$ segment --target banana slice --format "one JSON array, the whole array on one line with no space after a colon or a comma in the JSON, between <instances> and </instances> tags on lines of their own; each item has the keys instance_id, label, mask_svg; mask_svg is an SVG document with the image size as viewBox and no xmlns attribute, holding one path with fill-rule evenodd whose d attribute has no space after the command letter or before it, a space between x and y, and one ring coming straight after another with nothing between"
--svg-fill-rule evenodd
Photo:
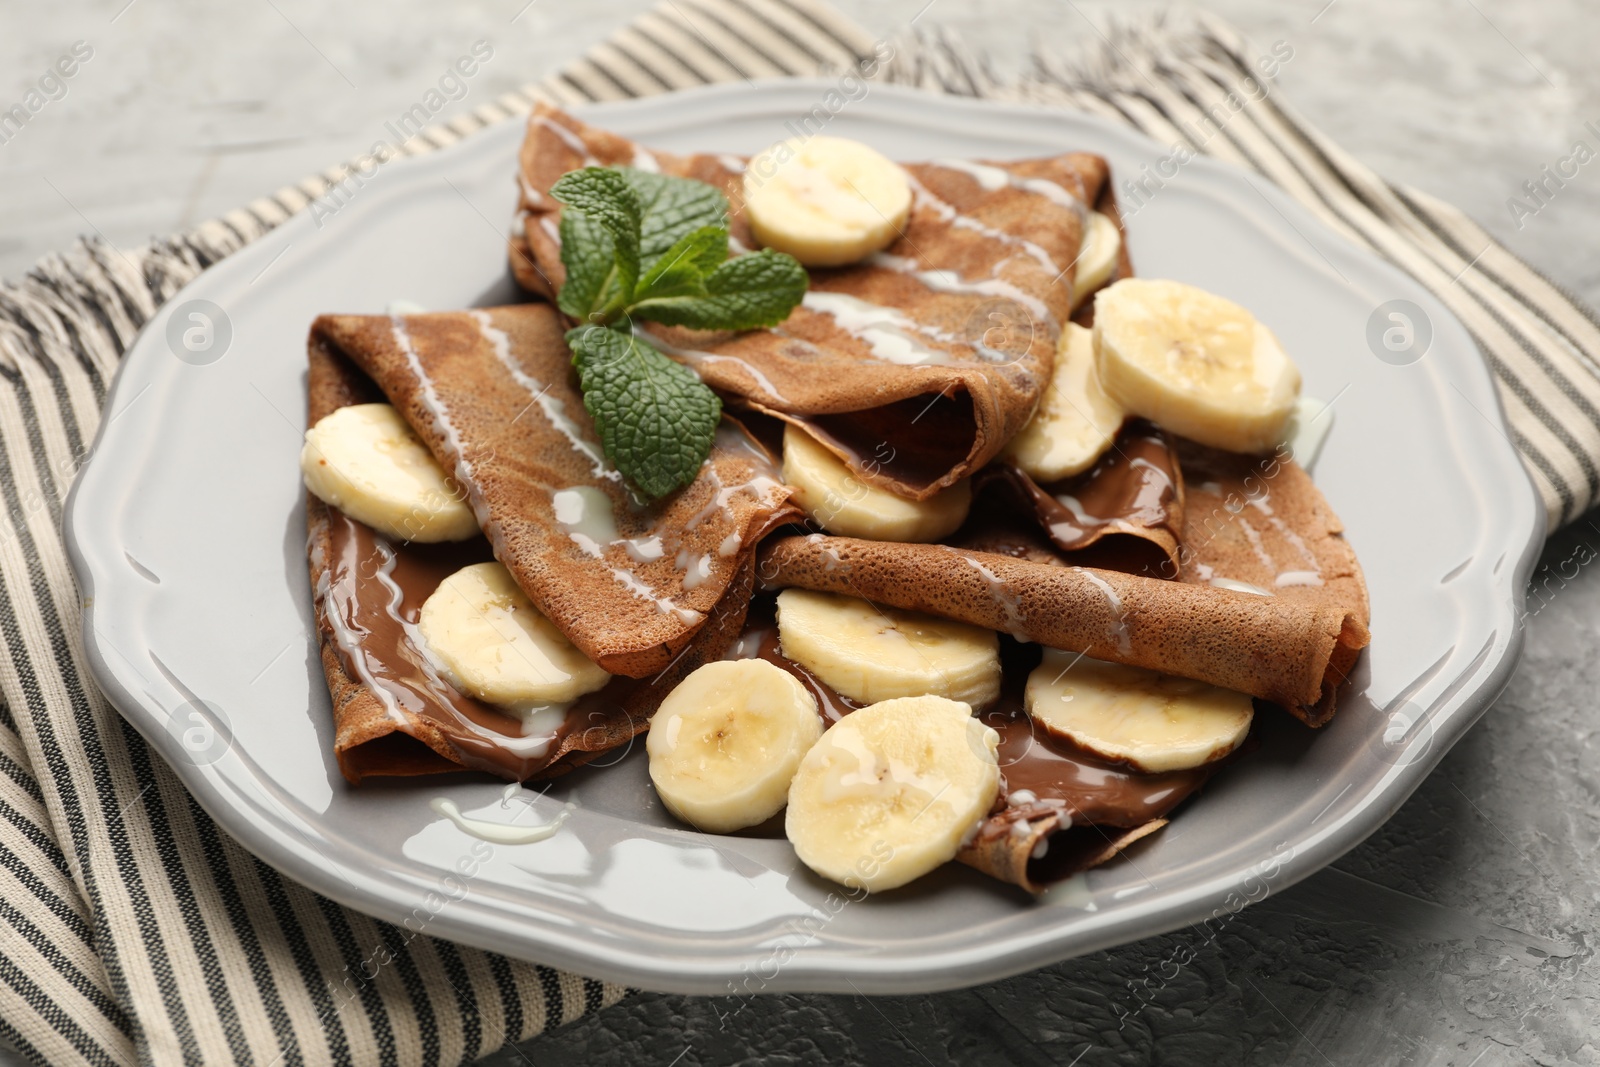
<instances>
[{"instance_id":1,"label":"banana slice","mask_svg":"<svg viewBox=\"0 0 1600 1067\"><path fill-rule=\"evenodd\" d=\"M1051 382L1033 417L1019 434L1008 443L1005 454L1014 464L1043 485L1087 470L1112 445L1125 417L1122 408L1106 394L1097 374L1091 330L1069 322L1063 330Z\"/></svg>"},{"instance_id":2,"label":"banana slice","mask_svg":"<svg viewBox=\"0 0 1600 1067\"><path fill-rule=\"evenodd\" d=\"M1227 756L1246 738L1254 713L1250 696L1197 681L1082 657L1072 652L1046 650L1042 663L1028 677L1024 699L1032 720L1050 733L1112 761L1151 773L1195 767Z\"/></svg>"},{"instance_id":3,"label":"banana slice","mask_svg":"<svg viewBox=\"0 0 1600 1067\"><path fill-rule=\"evenodd\" d=\"M853 140L824 136L778 142L754 157L744 171L743 186L747 220L756 239L766 246L791 255L806 266L831 267L854 263L894 242L904 225L911 207L911 191L904 170L871 148Z\"/></svg>"},{"instance_id":4,"label":"banana slice","mask_svg":"<svg viewBox=\"0 0 1600 1067\"><path fill-rule=\"evenodd\" d=\"M1122 247L1122 235L1115 221L1103 213L1090 212L1084 235L1084 245L1076 262L1073 287L1072 307L1075 311L1087 297L1110 281L1119 261Z\"/></svg>"},{"instance_id":5,"label":"banana slice","mask_svg":"<svg viewBox=\"0 0 1600 1067\"><path fill-rule=\"evenodd\" d=\"M965 479L922 501L910 500L862 481L846 464L804 431L790 424L784 430L782 474L784 482L796 490L793 498L819 525L836 534L875 540L922 543L935 541L955 531L966 519L972 496L970 485Z\"/></svg>"},{"instance_id":6,"label":"banana slice","mask_svg":"<svg viewBox=\"0 0 1600 1067\"><path fill-rule=\"evenodd\" d=\"M604 686L611 676L576 649L548 618L540 613L500 563L488 562L467 566L446 578L422 606L418 622L420 632L442 675L459 690L484 701L519 713L570 701Z\"/></svg>"},{"instance_id":7,"label":"banana slice","mask_svg":"<svg viewBox=\"0 0 1600 1067\"><path fill-rule=\"evenodd\" d=\"M1001 675L997 633L986 629L916 613L876 607L865 600L791 587L776 597L780 654L810 671L820 680L850 700L866 702L932 694L982 707L998 698Z\"/></svg>"},{"instance_id":8,"label":"banana slice","mask_svg":"<svg viewBox=\"0 0 1600 1067\"><path fill-rule=\"evenodd\" d=\"M345 406L320 419L306 434L300 460L305 486L321 500L396 540L424 542L460 541L478 534L478 524L462 493L452 485L430 453L392 406L380 403Z\"/></svg>"},{"instance_id":9,"label":"banana slice","mask_svg":"<svg viewBox=\"0 0 1600 1067\"><path fill-rule=\"evenodd\" d=\"M843 885L875 892L902 885L949 861L990 810L999 790L998 733L974 718L968 705L934 695L889 700L855 711L830 727L802 760L789 791L786 833L802 862L817 873Z\"/></svg>"},{"instance_id":10,"label":"banana slice","mask_svg":"<svg viewBox=\"0 0 1600 1067\"><path fill-rule=\"evenodd\" d=\"M822 734L822 720L813 696L792 674L763 659L710 662L696 669L665 698L653 716L646 743L651 778L665 806L676 817L704 831L723 834L764 822L783 808L800 760Z\"/></svg>"},{"instance_id":11,"label":"banana slice","mask_svg":"<svg viewBox=\"0 0 1600 1067\"><path fill-rule=\"evenodd\" d=\"M1173 432L1213 447L1252 454L1270 449L1281 441L1300 389L1300 373L1271 332L1242 307L1200 289L1172 281L1124 279L1101 291L1095 298L1094 338L1099 375L1108 394L1132 413L1148 417Z\"/></svg>"}]
</instances>

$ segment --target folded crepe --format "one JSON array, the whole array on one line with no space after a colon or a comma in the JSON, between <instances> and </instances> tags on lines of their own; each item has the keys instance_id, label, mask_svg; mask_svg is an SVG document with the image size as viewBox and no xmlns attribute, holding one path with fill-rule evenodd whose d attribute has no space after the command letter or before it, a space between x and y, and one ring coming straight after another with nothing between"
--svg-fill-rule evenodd
<instances>
[{"instance_id":1,"label":"folded crepe","mask_svg":"<svg viewBox=\"0 0 1600 1067\"><path fill-rule=\"evenodd\" d=\"M334 317L317 320L309 346L309 414L313 423L340 406L388 399L402 411L463 488L492 538L444 545L397 544L310 496L308 553L324 670L335 709L335 754L345 777L355 783L370 775L415 775L470 768L517 780L552 777L629 742L645 729L658 701L695 667L718 658L739 634L753 585L753 549L762 535L795 515L762 447L728 424L698 480L666 503L649 509L629 505L598 450L591 423L569 378L560 321L546 308L534 306L389 319ZM414 630L420 604L457 568L497 557L509 567L525 591L573 642L619 676L571 706L558 726L526 735L520 719L464 695L439 677ZM554 506L553 493L574 490L591 514L562 516ZM381 380L362 372L353 355Z\"/></svg>"},{"instance_id":2,"label":"folded crepe","mask_svg":"<svg viewBox=\"0 0 1600 1067\"><path fill-rule=\"evenodd\" d=\"M1029 419L1050 376L1059 331L1071 312L1071 287L1089 206L1109 198L1106 163L1098 156L1071 154L1017 162L908 164L915 200L901 239L859 266L813 271L806 301L779 329L730 334L650 327L664 351L687 363L732 403L767 412L801 427L853 467L863 480L921 500L984 466ZM743 159L725 155L674 156L656 153L542 105L531 117L521 155L521 231L512 239L511 266L521 284L548 297L563 283L558 224L561 205L546 194L563 173L588 165L628 165L708 182L727 193L732 209L730 228L737 249L753 244L743 216Z\"/></svg>"},{"instance_id":3,"label":"folded crepe","mask_svg":"<svg viewBox=\"0 0 1600 1067\"><path fill-rule=\"evenodd\" d=\"M464 490L495 553L540 610L586 655L611 673L639 677L659 672L685 648L721 604L763 535L798 516L765 451L730 420L720 428L708 463L693 483L653 506L641 506L630 495L620 474L606 461L570 369L570 354L559 312L543 303L482 310L404 316L320 316L312 326L312 339L349 359L370 377Z\"/></svg>"}]
</instances>

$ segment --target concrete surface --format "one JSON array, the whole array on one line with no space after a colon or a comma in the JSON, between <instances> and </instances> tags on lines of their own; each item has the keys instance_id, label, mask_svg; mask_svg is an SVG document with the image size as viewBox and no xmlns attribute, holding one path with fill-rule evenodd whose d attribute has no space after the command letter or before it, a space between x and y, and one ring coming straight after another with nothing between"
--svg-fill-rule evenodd
<instances>
[{"instance_id":1,"label":"concrete surface","mask_svg":"<svg viewBox=\"0 0 1600 1067\"><path fill-rule=\"evenodd\" d=\"M1504 697L1382 831L1329 870L1240 914L1213 938L1195 928L962 993L902 998L796 996L746 1001L644 996L485 1061L495 1065L606 1062L654 1064L833 1063L1473 1065L1599 1063L1600 989L1590 944L1600 917L1600 759L1596 756L1600 574L1579 566L1575 578L1550 581L1545 606L1530 619L1526 660ZM121 247L197 222L357 152L477 39L496 49L461 108L545 73L644 9L641 0L467 0L447 5L405 0L324 5L307 0L84 0L46 5L6 0L0 18L0 105L9 106L80 39L94 52L20 136L0 146L0 275L13 275L82 232L97 231ZM1600 165L1585 168L1546 208L1517 224L1505 202L1582 138L1600 144L1584 123L1600 119L1600 71L1590 54L1600 23L1593 0L1449 0L1427 5L1378 0L1214 0L1208 5L1264 43L1287 39L1296 50L1279 83L1284 98L1377 170L1464 206L1519 253L1592 304L1600 304ZM1061 52L1094 43L1113 5L1099 0L935 0L918 23L948 25L1005 71L1021 68L1031 47ZM1582 522L1551 540L1543 563L1566 574L1600 550L1600 522ZM899 33L928 0L874 0L851 8L877 34ZM1153 0L1130 0L1118 12L1155 10Z\"/></svg>"}]
</instances>

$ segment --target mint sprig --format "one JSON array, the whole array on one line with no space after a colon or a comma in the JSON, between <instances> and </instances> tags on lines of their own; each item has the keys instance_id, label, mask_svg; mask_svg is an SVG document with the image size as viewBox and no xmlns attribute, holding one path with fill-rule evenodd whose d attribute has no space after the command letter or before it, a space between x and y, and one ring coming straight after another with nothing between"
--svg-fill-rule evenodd
<instances>
[{"instance_id":1,"label":"mint sprig","mask_svg":"<svg viewBox=\"0 0 1600 1067\"><path fill-rule=\"evenodd\" d=\"M801 302L809 282L804 268L790 256L768 250L728 258L728 200L717 188L702 182L628 168L588 167L562 175L550 192L564 207L560 224L561 256L567 275L556 302L563 312L581 324L566 334L585 401L609 461L648 499L657 499L692 481L708 456L721 410L721 402L692 370L669 359L634 331L636 321L651 321L706 330L745 330L777 325Z\"/></svg>"}]
</instances>

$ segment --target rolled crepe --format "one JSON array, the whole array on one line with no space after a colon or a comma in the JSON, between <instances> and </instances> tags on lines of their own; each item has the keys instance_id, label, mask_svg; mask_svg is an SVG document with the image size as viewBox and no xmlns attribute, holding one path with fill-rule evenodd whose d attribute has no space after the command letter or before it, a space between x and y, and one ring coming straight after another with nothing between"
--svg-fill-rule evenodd
<instances>
[{"instance_id":1,"label":"rolled crepe","mask_svg":"<svg viewBox=\"0 0 1600 1067\"><path fill-rule=\"evenodd\" d=\"M1051 647L1212 683L1289 707L1311 709L1328 702L1368 637L1364 620L1346 607L1255 595L1114 571L1051 564L946 546L889 543L815 535L781 537L763 547L757 569L763 585L773 588L792 586L837 593L971 623Z\"/></svg>"},{"instance_id":2,"label":"rolled crepe","mask_svg":"<svg viewBox=\"0 0 1600 1067\"><path fill-rule=\"evenodd\" d=\"M348 358L374 381L465 491L495 554L534 603L585 655L613 674L640 677L656 674L683 652L741 583L757 544L768 532L798 516L765 451L733 423L724 422L706 466L692 484L648 508L631 499L620 475L605 459L571 374L560 314L544 303L485 310L404 316L322 316L312 326L312 343Z\"/></svg>"},{"instance_id":3,"label":"rolled crepe","mask_svg":"<svg viewBox=\"0 0 1600 1067\"><path fill-rule=\"evenodd\" d=\"M1106 196L1107 165L1097 156L1074 154L1018 162L906 164L915 195L901 239L860 266L812 272L807 300L779 329L726 334L648 327L665 351L691 366L730 402L769 413L801 427L853 467L862 480L922 500L987 464L1030 417L1050 376L1060 327L1071 312L1071 282L1089 205ZM628 140L594 129L552 108L541 107L531 116L521 156L521 230L512 240L511 267L521 284L548 297L563 283L558 224L560 205L546 194L563 173L587 165L631 165L708 182L724 190L732 204L731 233L740 248L753 244L743 216L742 159L724 155L674 156L646 151Z\"/></svg>"}]
</instances>

